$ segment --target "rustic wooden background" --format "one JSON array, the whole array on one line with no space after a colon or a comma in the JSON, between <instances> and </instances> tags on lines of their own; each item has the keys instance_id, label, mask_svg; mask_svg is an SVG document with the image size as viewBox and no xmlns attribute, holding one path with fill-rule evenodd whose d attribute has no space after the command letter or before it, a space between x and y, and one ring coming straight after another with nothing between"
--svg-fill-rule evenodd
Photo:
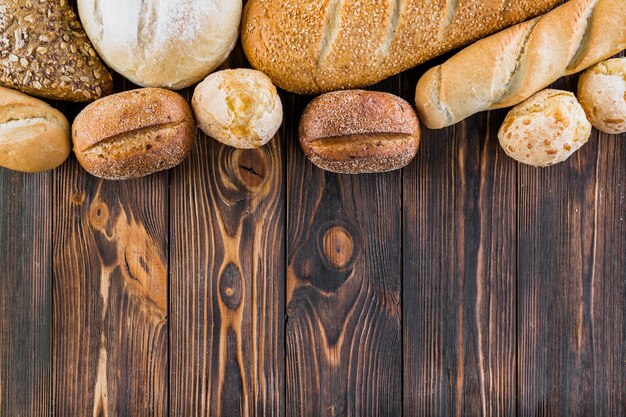
<instances>
[{"instance_id":1,"label":"rustic wooden background","mask_svg":"<svg viewBox=\"0 0 626 417\"><path fill-rule=\"evenodd\" d=\"M447 130L425 131L417 159L403 170L379 175L342 176L315 169L304 157L297 143L297 123L309 97L282 94L286 122L275 139L261 150L245 151L225 147L200 134L191 156L180 167L142 179L123 182L102 181L85 173L73 158L53 172L30 176L0 169L0 416L7 416L439 416L626 416L626 135L610 136L595 132L587 145L565 163L543 170L516 164L499 149L496 134L506 111L479 114ZM372 87L400 95L412 103L414 87L426 65ZM72 119L81 106L54 103ZM246 66L240 47L226 65ZM568 77L555 86L574 91L577 77ZM134 88L117 76L116 90ZM190 100L192 89L181 92Z\"/></svg>"}]
</instances>

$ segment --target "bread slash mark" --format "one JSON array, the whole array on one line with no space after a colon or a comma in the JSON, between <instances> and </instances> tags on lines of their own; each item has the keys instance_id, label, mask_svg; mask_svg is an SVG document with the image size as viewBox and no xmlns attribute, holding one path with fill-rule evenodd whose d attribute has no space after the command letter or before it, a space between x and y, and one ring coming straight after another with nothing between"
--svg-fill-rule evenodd
<instances>
[{"instance_id":1,"label":"bread slash mark","mask_svg":"<svg viewBox=\"0 0 626 417\"><path fill-rule=\"evenodd\" d=\"M330 2L326 13L319 50L317 63L317 67L320 68L329 54L333 44L339 33L342 11L345 0L330 0Z\"/></svg>"}]
</instances>

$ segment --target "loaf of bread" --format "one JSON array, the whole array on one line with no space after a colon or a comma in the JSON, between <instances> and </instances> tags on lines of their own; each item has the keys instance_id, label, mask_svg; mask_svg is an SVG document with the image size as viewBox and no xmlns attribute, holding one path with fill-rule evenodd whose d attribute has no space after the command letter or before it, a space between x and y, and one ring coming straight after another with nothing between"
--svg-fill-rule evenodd
<instances>
[{"instance_id":1,"label":"loaf of bread","mask_svg":"<svg viewBox=\"0 0 626 417\"><path fill-rule=\"evenodd\" d=\"M118 180L137 178L177 166L187 157L195 141L196 125L190 106L180 95L168 90L153 88L146 88L119 93L99 100L86 107L76 118L72 127L72 138L74 145L74 151L80 164L92 175L105 179Z\"/></svg>"},{"instance_id":2,"label":"loaf of bread","mask_svg":"<svg viewBox=\"0 0 626 417\"><path fill-rule=\"evenodd\" d=\"M76 16L67 1L49 0L0 0L0 85L21 91L31 95L50 99L81 102L89 102L112 92L112 77L98 58Z\"/></svg>"},{"instance_id":3,"label":"loaf of bread","mask_svg":"<svg viewBox=\"0 0 626 417\"><path fill-rule=\"evenodd\" d=\"M79 15L87 33L98 52L109 66L136 84L143 86L180 89L199 82L224 61L236 43L242 8L242 0L108 0L104 1L78 0Z\"/></svg>"},{"instance_id":4,"label":"loaf of bread","mask_svg":"<svg viewBox=\"0 0 626 417\"><path fill-rule=\"evenodd\" d=\"M420 141L420 131L417 116L410 104L399 97L388 93L359 90L328 92L312 100L303 113L299 128L299 141L306 156L319 168L337 173L354 174L384 172L401 168L408 164L416 155Z\"/></svg>"},{"instance_id":5,"label":"loaf of bread","mask_svg":"<svg viewBox=\"0 0 626 417\"><path fill-rule=\"evenodd\" d=\"M242 41L244 50L252 66L270 76L276 85L291 92L313 94L333 90L366 86L377 82L481 37L544 12L557 4L560 0L452 0L446 1L412 0L248 0L242 23Z\"/></svg>"},{"instance_id":6,"label":"loaf of bread","mask_svg":"<svg viewBox=\"0 0 626 417\"><path fill-rule=\"evenodd\" d=\"M571 0L545 15L512 27L479 41L463 50L441 65L431 69L419 80L416 90L416 106L422 122L429 128L442 128L456 123L480 111L508 107L519 103L548 86L562 76L578 72L621 51L626 48L626 5L624 0Z\"/></svg>"},{"instance_id":7,"label":"loaf of bread","mask_svg":"<svg viewBox=\"0 0 626 417\"><path fill-rule=\"evenodd\" d=\"M61 165L66 159L71 151L70 132L69 122L62 113L42 101L10 89L0 87L0 166L13 170L31 173L46 171Z\"/></svg>"}]
</instances>

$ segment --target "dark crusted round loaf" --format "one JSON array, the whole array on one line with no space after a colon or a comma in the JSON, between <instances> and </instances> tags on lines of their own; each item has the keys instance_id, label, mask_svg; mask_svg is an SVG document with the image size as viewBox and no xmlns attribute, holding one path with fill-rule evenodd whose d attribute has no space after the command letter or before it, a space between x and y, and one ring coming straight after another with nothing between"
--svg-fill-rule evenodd
<instances>
[{"instance_id":1,"label":"dark crusted round loaf","mask_svg":"<svg viewBox=\"0 0 626 417\"><path fill-rule=\"evenodd\" d=\"M383 172L401 168L409 163L415 156L419 146L420 138L419 123L415 112L409 103L399 97L388 93L359 90L350 90L329 93L319 96L310 103L305 110L300 123L299 134L300 143L305 154L316 166L332 172L353 174Z\"/></svg>"},{"instance_id":2,"label":"dark crusted round loaf","mask_svg":"<svg viewBox=\"0 0 626 417\"><path fill-rule=\"evenodd\" d=\"M76 156L81 165L94 176L115 180L137 178L159 171L171 168L181 163L190 152L196 136L196 124L189 104L179 95L168 90L153 88L145 88L112 95L99 100L89 105L77 116L72 127L72 137Z\"/></svg>"}]
</instances>

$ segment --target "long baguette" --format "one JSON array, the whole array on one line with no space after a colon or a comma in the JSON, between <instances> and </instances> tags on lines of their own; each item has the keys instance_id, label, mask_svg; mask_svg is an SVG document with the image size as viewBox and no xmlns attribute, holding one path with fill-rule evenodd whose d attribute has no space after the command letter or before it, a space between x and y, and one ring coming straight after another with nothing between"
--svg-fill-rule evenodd
<instances>
[{"instance_id":1,"label":"long baguette","mask_svg":"<svg viewBox=\"0 0 626 417\"><path fill-rule=\"evenodd\" d=\"M563 76L575 73L626 49L626 0L572 0L544 15L517 25L481 40L463 50L444 63L429 70L418 82L415 95L416 106L422 122L429 128L442 128L456 123L480 111L508 107L518 104Z\"/></svg>"},{"instance_id":2,"label":"long baguette","mask_svg":"<svg viewBox=\"0 0 626 417\"><path fill-rule=\"evenodd\" d=\"M266 73L280 88L299 93L317 93L339 89L362 87L379 81L453 49L544 12L558 4L559 0L297 0L249 0L244 11L242 26L242 41L245 53L253 67Z\"/></svg>"}]
</instances>

